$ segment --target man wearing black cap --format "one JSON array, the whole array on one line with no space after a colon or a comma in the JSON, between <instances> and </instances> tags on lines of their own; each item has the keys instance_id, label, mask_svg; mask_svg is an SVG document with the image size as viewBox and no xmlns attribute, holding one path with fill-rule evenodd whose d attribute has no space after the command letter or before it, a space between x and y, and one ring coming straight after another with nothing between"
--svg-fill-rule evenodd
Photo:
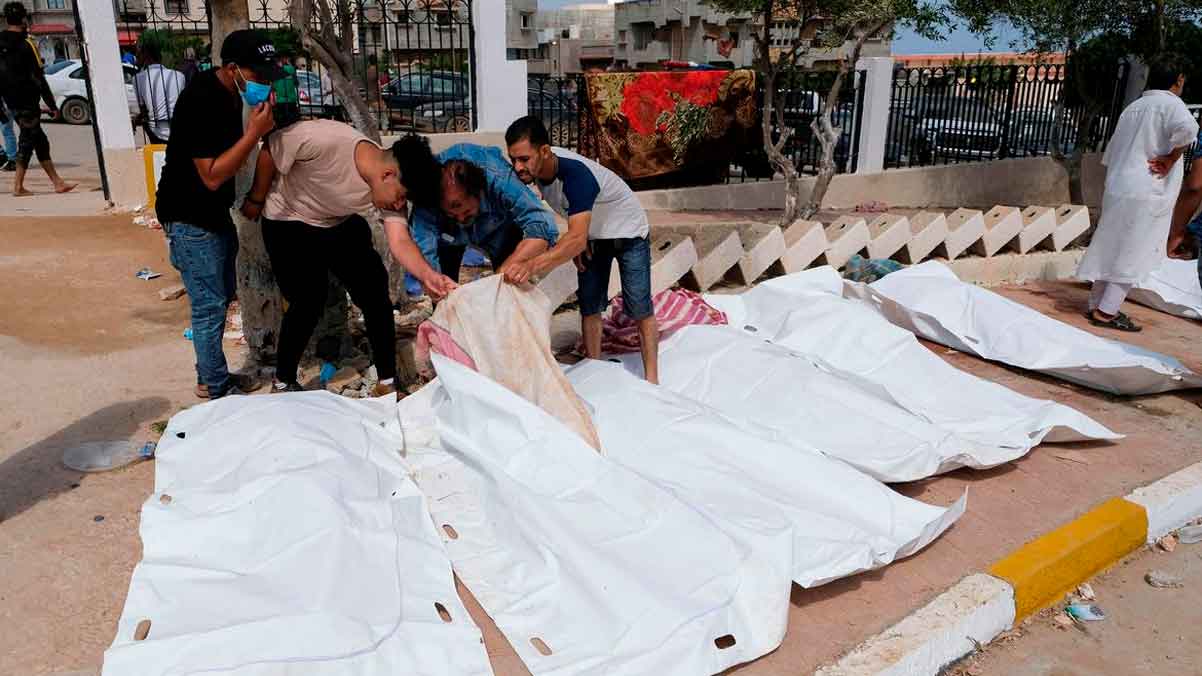
<instances>
[{"instance_id":1,"label":"man wearing black cap","mask_svg":"<svg viewBox=\"0 0 1202 676\"><path fill-rule=\"evenodd\" d=\"M229 212L235 201L235 176L261 138L274 128L270 99L271 83L280 76L274 46L259 31L239 30L227 35L220 52L223 66L197 74L181 93L174 110L164 166L156 197L156 211L168 238L172 265L180 272L191 303L192 340L196 356L197 397L214 398L256 390L262 385L251 377L230 375L221 344L228 307L236 294L235 262L239 240ZM252 109L245 130L242 123L243 102Z\"/></svg>"}]
</instances>

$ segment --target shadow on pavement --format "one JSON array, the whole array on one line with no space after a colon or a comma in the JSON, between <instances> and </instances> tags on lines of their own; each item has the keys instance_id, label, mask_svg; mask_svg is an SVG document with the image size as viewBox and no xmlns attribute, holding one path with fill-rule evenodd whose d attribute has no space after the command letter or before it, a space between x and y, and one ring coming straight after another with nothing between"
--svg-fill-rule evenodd
<instances>
[{"instance_id":1,"label":"shadow on pavement","mask_svg":"<svg viewBox=\"0 0 1202 676\"><path fill-rule=\"evenodd\" d=\"M162 397L149 397L143 399L113 404L96 411L42 440L19 451L0 463L0 521L7 520L46 499L74 488L85 474L66 468L62 463L63 452L70 446L84 441L129 439L130 444L139 443L133 436L142 424L160 417L170 409L170 401Z\"/></svg>"}]
</instances>

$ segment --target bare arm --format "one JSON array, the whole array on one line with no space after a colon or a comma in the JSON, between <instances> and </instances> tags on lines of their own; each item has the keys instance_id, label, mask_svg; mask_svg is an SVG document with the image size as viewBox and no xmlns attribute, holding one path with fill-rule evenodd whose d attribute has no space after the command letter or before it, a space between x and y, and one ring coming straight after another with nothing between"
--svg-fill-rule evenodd
<instances>
[{"instance_id":1,"label":"bare arm","mask_svg":"<svg viewBox=\"0 0 1202 676\"><path fill-rule=\"evenodd\" d=\"M435 299L441 299L458 286L455 281L435 270L428 262L409 232L409 225L404 218L384 218L384 227L391 253L404 269L415 277L423 286L428 294Z\"/></svg>"},{"instance_id":2,"label":"bare arm","mask_svg":"<svg viewBox=\"0 0 1202 676\"><path fill-rule=\"evenodd\" d=\"M260 139L275 126L270 105L264 103L257 106L252 112L242 136L236 144L215 158L194 158L194 162L200 179L209 190L215 191L224 183L235 175Z\"/></svg>"},{"instance_id":3,"label":"bare arm","mask_svg":"<svg viewBox=\"0 0 1202 676\"><path fill-rule=\"evenodd\" d=\"M269 146L265 142L261 147L257 160L252 185L241 207L242 214L247 218L253 220L258 219L262 212L276 172Z\"/></svg>"},{"instance_id":4,"label":"bare arm","mask_svg":"<svg viewBox=\"0 0 1202 676\"><path fill-rule=\"evenodd\" d=\"M1192 167L1181 189L1174 209L1171 229L1168 239L1167 249L1168 255L1172 256L1183 244L1186 234L1186 226L1193 217L1202 203L1202 162L1196 162Z\"/></svg>"},{"instance_id":5,"label":"bare arm","mask_svg":"<svg viewBox=\"0 0 1202 676\"><path fill-rule=\"evenodd\" d=\"M523 252L522 246L528 242L533 243L524 251L534 252L534 243L546 244L545 240L537 239L528 239L523 241L515 252L505 263L500 270L507 282L515 284L524 283L534 276L540 276L566 262L575 258L585 251L587 245L589 228L591 220L591 212L582 212L568 217L568 232L560 238L556 244L545 251L526 257L519 257L519 252Z\"/></svg>"}]
</instances>

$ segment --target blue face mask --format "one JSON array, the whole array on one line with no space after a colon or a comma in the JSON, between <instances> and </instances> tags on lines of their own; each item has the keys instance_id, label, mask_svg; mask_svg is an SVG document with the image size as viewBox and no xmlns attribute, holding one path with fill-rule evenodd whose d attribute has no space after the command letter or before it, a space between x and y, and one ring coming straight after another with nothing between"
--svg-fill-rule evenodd
<instances>
[{"instance_id":1,"label":"blue face mask","mask_svg":"<svg viewBox=\"0 0 1202 676\"><path fill-rule=\"evenodd\" d=\"M254 107L269 100L272 90L270 85L249 81L242 77L245 89L241 91L241 95L245 103L249 106ZM241 78L241 71L239 70L239 74Z\"/></svg>"}]
</instances>

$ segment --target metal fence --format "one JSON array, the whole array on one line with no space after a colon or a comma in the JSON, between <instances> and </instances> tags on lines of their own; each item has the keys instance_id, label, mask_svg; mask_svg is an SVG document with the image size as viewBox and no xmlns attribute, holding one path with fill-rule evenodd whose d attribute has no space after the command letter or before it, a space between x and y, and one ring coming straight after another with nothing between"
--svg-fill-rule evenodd
<instances>
[{"instance_id":1,"label":"metal fence","mask_svg":"<svg viewBox=\"0 0 1202 676\"><path fill-rule=\"evenodd\" d=\"M784 125L794 131L783 151L791 159L799 172L805 174L817 174L822 152L821 146L811 127L813 120L827 110L826 98L837 75L834 71L796 71L778 78L775 101L783 111ZM854 172L857 164L857 147L863 115L864 91L864 71L858 71L844 78L837 105L831 113L833 124L841 130L834 152L834 159L837 173ZM775 173L760 143L758 133L753 143L736 160L736 165L731 168L730 181L771 179ZM766 122L771 125L773 141L779 140L781 128L774 119ZM763 110L761 93L761 116Z\"/></svg>"},{"instance_id":2,"label":"metal fence","mask_svg":"<svg viewBox=\"0 0 1202 676\"><path fill-rule=\"evenodd\" d=\"M352 82L369 105L382 131L472 131L476 122L472 79L474 56L471 0L331 0L336 34L340 36L353 62ZM193 73L207 68L215 55L209 42L208 3L182 0L116 0L119 38L123 51L142 59L141 46L151 42L161 51L164 70L182 72L189 81ZM303 48L299 33L294 29L286 0L248 0L251 28L267 31L284 62L295 69L295 93L301 118L345 118L345 109L331 83L330 74ZM135 61L127 66L127 82L130 86L131 109L143 109L148 136L156 123L164 130L162 116L170 124L173 73L148 72L149 84L134 88L134 80L147 64ZM320 27L320 17L313 17L314 27Z\"/></svg>"},{"instance_id":3,"label":"metal fence","mask_svg":"<svg viewBox=\"0 0 1202 676\"><path fill-rule=\"evenodd\" d=\"M1069 72L1063 64L1044 65L995 65L895 68L886 140L885 167L916 166L1052 154L1058 133L1065 153L1080 145L1090 150L1103 148L1121 112L1127 73L1126 64L1117 65L1112 71L1082 74L1106 103L1087 130L1080 123L1082 106L1073 102L1072 91L1065 91ZM1057 105L1063 93L1070 103L1062 108Z\"/></svg>"},{"instance_id":4,"label":"metal fence","mask_svg":"<svg viewBox=\"0 0 1202 676\"><path fill-rule=\"evenodd\" d=\"M578 149L580 128L580 114L583 105L584 89L584 80L582 75L570 75L562 77L539 75L532 75L528 77L527 102L529 114L540 118L548 130L553 145L573 150Z\"/></svg>"}]
</instances>

